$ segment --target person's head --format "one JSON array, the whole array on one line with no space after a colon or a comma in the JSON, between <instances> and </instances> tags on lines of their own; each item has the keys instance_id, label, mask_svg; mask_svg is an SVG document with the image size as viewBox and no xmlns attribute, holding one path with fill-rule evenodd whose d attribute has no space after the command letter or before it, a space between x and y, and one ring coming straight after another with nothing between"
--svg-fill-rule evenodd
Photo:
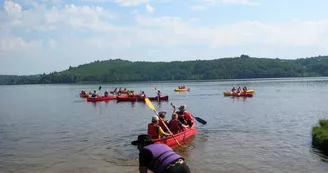
<instances>
[{"instance_id":1,"label":"person's head","mask_svg":"<svg viewBox=\"0 0 328 173\"><path fill-rule=\"evenodd\" d=\"M141 134L143 135L139 135L137 140L136 141L132 141L131 144L137 146L139 151L144 147L151 144L155 144L154 143L152 140L151 136L150 136L146 134Z\"/></svg>"},{"instance_id":2,"label":"person's head","mask_svg":"<svg viewBox=\"0 0 328 173\"><path fill-rule=\"evenodd\" d=\"M154 115L152 118L151 123L156 124L157 124L159 119L157 115Z\"/></svg>"},{"instance_id":3,"label":"person's head","mask_svg":"<svg viewBox=\"0 0 328 173\"><path fill-rule=\"evenodd\" d=\"M174 113L172 115L172 120L177 120L178 118L178 114Z\"/></svg>"},{"instance_id":4,"label":"person's head","mask_svg":"<svg viewBox=\"0 0 328 173\"><path fill-rule=\"evenodd\" d=\"M94 93L96 93L96 90L94 90Z\"/></svg>"},{"instance_id":5,"label":"person's head","mask_svg":"<svg viewBox=\"0 0 328 173\"><path fill-rule=\"evenodd\" d=\"M180 105L178 109L180 110L178 111L185 112L186 110L186 105Z\"/></svg>"},{"instance_id":6,"label":"person's head","mask_svg":"<svg viewBox=\"0 0 328 173\"><path fill-rule=\"evenodd\" d=\"M166 111L160 111L159 114L160 118L165 119L166 113Z\"/></svg>"}]
</instances>

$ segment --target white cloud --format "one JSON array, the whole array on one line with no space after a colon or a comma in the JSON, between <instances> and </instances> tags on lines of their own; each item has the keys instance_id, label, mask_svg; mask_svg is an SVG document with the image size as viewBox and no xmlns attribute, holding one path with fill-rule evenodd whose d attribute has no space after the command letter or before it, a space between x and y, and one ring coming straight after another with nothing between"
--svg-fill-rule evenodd
<instances>
[{"instance_id":1,"label":"white cloud","mask_svg":"<svg viewBox=\"0 0 328 173\"><path fill-rule=\"evenodd\" d=\"M155 7L150 6L152 5L146 4L146 11L149 13L153 13L155 9L153 8Z\"/></svg>"},{"instance_id":2,"label":"white cloud","mask_svg":"<svg viewBox=\"0 0 328 173\"><path fill-rule=\"evenodd\" d=\"M29 59L35 57L53 61L53 66L48 65L49 71L58 70L59 63L63 69L67 68L67 62L71 65L78 65L100 59L105 59L121 57L132 60L153 60L156 55L156 60L163 60L168 57L172 60L192 58L200 59L210 57L236 56L243 53L249 53L253 56L275 56L294 57L299 55L306 56L328 53L328 29L328 20L306 21L300 19L283 22L276 22L242 21L227 23L223 25L214 25L210 26L203 23L202 19L192 15L187 19L172 16L152 17L148 14L134 13L129 23L124 21L111 11L98 6L79 6L71 4L60 6L54 6L49 9L42 5L38 4L30 8L22 9L19 3L11 1L5 1L4 6L6 12L0 12L0 38L0 73L3 68L1 59L12 57L11 53L24 51L24 58ZM31 69L36 67L31 64ZM148 12L153 11L148 9L145 5Z\"/></svg>"},{"instance_id":3,"label":"white cloud","mask_svg":"<svg viewBox=\"0 0 328 173\"><path fill-rule=\"evenodd\" d=\"M17 37L14 37L10 38L0 38L0 52L4 53L9 52L15 52L28 51L32 50L33 51L37 50L41 50L42 46L42 40L26 41L21 38Z\"/></svg>"},{"instance_id":4,"label":"white cloud","mask_svg":"<svg viewBox=\"0 0 328 173\"><path fill-rule=\"evenodd\" d=\"M107 32L113 30L120 29L110 23L110 20L115 18L115 14L109 11L105 10L101 7L81 6L77 6L70 4L71 5L66 5L62 8L58 8L54 6L50 9L46 9L42 6L37 6L33 9L23 11L20 19L13 20L5 27L14 27L22 29L26 31L31 30L41 31L45 32L51 30L62 30L66 29L87 30L95 30L101 32ZM1 26L6 24L0 24Z\"/></svg>"},{"instance_id":5,"label":"white cloud","mask_svg":"<svg viewBox=\"0 0 328 173\"><path fill-rule=\"evenodd\" d=\"M20 14L22 10L22 8L19 4L9 0L5 0L3 6L4 9L7 14L11 16L16 16Z\"/></svg>"},{"instance_id":6,"label":"white cloud","mask_svg":"<svg viewBox=\"0 0 328 173\"><path fill-rule=\"evenodd\" d=\"M115 0L116 3L121 6L137 6L141 4L147 3L151 0Z\"/></svg>"}]
</instances>

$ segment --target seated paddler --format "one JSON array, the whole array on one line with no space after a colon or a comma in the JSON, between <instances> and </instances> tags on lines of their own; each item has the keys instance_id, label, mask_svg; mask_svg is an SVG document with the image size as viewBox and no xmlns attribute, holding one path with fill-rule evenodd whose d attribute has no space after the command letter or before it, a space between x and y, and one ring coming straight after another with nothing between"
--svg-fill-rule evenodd
<instances>
[{"instance_id":1,"label":"seated paddler","mask_svg":"<svg viewBox=\"0 0 328 173\"><path fill-rule=\"evenodd\" d=\"M167 132L168 130L169 129L165 128L168 127L168 120L166 120L166 111L161 111L158 113L160 117L159 122L160 127L165 131L163 132ZM166 127L164 126L166 125Z\"/></svg>"},{"instance_id":2,"label":"seated paddler","mask_svg":"<svg viewBox=\"0 0 328 173\"><path fill-rule=\"evenodd\" d=\"M159 123L159 119L157 115L156 115L152 117L151 123L148 124L148 135L149 135L154 139L156 139L161 138L166 136L170 136L170 134L165 132L164 131L160 126Z\"/></svg>"}]
</instances>

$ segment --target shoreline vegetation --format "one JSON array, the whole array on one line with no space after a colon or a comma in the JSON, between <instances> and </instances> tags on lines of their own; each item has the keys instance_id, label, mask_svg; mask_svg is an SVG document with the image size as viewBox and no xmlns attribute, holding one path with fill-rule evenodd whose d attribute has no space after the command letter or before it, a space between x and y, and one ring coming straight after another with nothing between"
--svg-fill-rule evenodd
<instances>
[{"instance_id":1,"label":"shoreline vegetation","mask_svg":"<svg viewBox=\"0 0 328 173\"><path fill-rule=\"evenodd\" d=\"M312 145L316 148L322 151L326 154L328 154L328 119L323 119L319 120L319 125L312 128Z\"/></svg>"},{"instance_id":2,"label":"shoreline vegetation","mask_svg":"<svg viewBox=\"0 0 328 173\"><path fill-rule=\"evenodd\" d=\"M83 84L106 83L137 82L173 81L192 80L205 80L228 79L273 78L296 77L321 77L328 76L328 56L320 56L308 58L303 58L292 60L265 58L257 58L246 55L242 55L238 57L209 60L177 61L165 62L160 62L130 61L119 59L113 59L102 61L95 61L91 63L80 65L76 67L69 66L69 69L59 72L52 72L48 74L44 74L26 76L10 75L0 75L0 85L38 84L51 84L72 83Z\"/></svg>"}]
</instances>

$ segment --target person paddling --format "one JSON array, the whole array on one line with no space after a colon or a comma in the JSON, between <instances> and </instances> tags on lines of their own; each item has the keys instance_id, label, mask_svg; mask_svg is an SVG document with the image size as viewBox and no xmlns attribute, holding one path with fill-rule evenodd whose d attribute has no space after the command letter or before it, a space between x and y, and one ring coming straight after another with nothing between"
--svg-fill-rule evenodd
<instances>
[{"instance_id":1,"label":"person paddling","mask_svg":"<svg viewBox=\"0 0 328 173\"><path fill-rule=\"evenodd\" d=\"M166 111L162 111L158 112L158 113L160 117L159 122L160 127L165 131L163 132L167 132L168 130L165 126L165 124L168 128L168 122L165 118L166 114Z\"/></svg>"},{"instance_id":2,"label":"person paddling","mask_svg":"<svg viewBox=\"0 0 328 173\"><path fill-rule=\"evenodd\" d=\"M104 93L104 96L107 97L108 97L109 93L107 89Z\"/></svg>"},{"instance_id":3,"label":"person paddling","mask_svg":"<svg viewBox=\"0 0 328 173\"><path fill-rule=\"evenodd\" d=\"M240 86L237 90L238 97L241 93L241 89Z\"/></svg>"},{"instance_id":4,"label":"person paddling","mask_svg":"<svg viewBox=\"0 0 328 173\"><path fill-rule=\"evenodd\" d=\"M188 128L188 126L181 123L178 118L178 114L177 113L173 113L172 116L172 118L169 123L168 126L170 130L173 134L176 134L184 130L184 128Z\"/></svg>"},{"instance_id":5,"label":"person paddling","mask_svg":"<svg viewBox=\"0 0 328 173\"><path fill-rule=\"evenodd\" d=\"M150 135L153 139L157 139L160 138L164 136L170 136L171 134L164 132L164 130L160 127L159 123L159 119L157 115L156 115L152 117L152 119L151 123L148 124L148 131L147 129L148 135Z\"/></svg>"},{"instance_id":6,"label":"person paddling","mask_svg":"<svg viewBox=\"0 0 328 173\"><path fill-rule=\"evenodd\" d=\"M145 98L146 96L145 92L143 90L140 95L140 97Z\"/></svg>"},{"instance_id":7,"label":"person paddling","mask_svg":"<svg viewBox=\"0 0 328 173\"><path fill-rule=\"evenodd\" d=\"M183 157L179 155L175 152L168 146L165 144L155 144L152 140L151 136L144 134L138 136L138 140L134 141L131 142L132 145L137 146L137 147L139 151L139 173L147 173L148 169L154 173L190 173L190 169L188 165L186 163L184 157Z\"/></svg>"},{"instance_id":8,"label":"person paddling","mask_svg":"<svg viewBox=\"0 0 328 173\"><path fill-rule=\"evenodd\" d=\"M92 93L91 97L97 97L98 95L97 91L95 89L93 93Z\"/></svg>"},{"instance_id":9,"label":"person paddling","mask_svg":"<svg viewBox=\"0 0 328 173\"><path fill-rule=\"evenodd\" d=\"M180 122L183 124L187 125L191 127L192 126L194 122L192 117L189 111L188 113L186 110L186 105L180 105L179 107L179 111L175 112L178 114ZM174 109L174 111L176 110L176 106L174 105L172 105Z\"/></svg>"}]
</instances>

